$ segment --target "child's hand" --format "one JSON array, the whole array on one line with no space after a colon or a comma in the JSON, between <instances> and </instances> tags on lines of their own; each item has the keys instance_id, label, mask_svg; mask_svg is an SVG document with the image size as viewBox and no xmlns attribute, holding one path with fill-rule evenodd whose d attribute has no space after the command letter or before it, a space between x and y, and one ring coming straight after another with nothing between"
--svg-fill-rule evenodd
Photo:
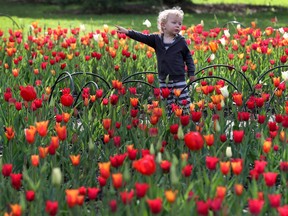
<instances>
[{"instance_id":1,"label":"child's hand","mask_svg":"<svg viewBox=\"0 0 288 216\"><path fill-rule=\"evenodd\" d=\"M127 29L117 25L114 26L117 28L117 32L120 33L127 34L128 32L128 30Z\"/></svg>"}]
</instances>

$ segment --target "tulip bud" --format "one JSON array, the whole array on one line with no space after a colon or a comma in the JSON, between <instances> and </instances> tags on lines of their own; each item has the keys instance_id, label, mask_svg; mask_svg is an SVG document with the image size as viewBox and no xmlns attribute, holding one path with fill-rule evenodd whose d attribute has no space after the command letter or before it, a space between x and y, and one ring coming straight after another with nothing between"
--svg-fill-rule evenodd
<instances>
[{"instance_id":1,"label":"tulip bud","mask_svg":"<svg viewBox=\"0 0 288 216\"><path fill-rule=\"evenodd\" d=\"M176 155L173 155L172 164L170 170L170 180L172 185L176 185L179 181L179 178L177 174L176 168L178 163L178 159L174 156Z\"/></svg>"},{"instance_id":2,"label":"tulip bud","mask_svg":"<svg viewBox=\"0 0 288 216\"><path fill-rule=\"evenodd\" d=\"M162 153L160 152L158 152L156 158L156 162L160 164L162 160Z\"/></svg>"},{"instance_id":3,"label":"tulip bud","mask_svg":"<svg viewBox=\"0 0 288 216\"><path fill-rule=\"evenodd\" d=\"M159 151L161 149L162 145L162 142L160 138L157 142L156 146L156 150Z\"/></svg>"},{"instance_id":4,"label":"tulip bud","mask_svg":"<svg viewBox=\"0 0 288 216\"><path fill-rule=\"evenodd\" d=\"M176 185L179 181L179 180L176 170L176 166L173 162L170 168L170 180L172 185Z\"/></svg>"},{"instance_id":5,"label":"tulip bud","mask_svg":"<svg viewBox=\"0 0 288 216\"><path fill-rule=\"evenodd\" d=\"M216 132L220 132L221 128L218 120L214 120L214 129Z\"/></svg>"},{"instance_id":6,"label":"tulip bud","mask_svg":"<svg viewBox=\"0 0 288 216\"><path fill-rule=\"evenodd\" d=\"M221 100L220 104L223 109L225 107L225 103L224 100Z\"/></svg>"},{"instance_id":7,"label":"tulip bud","mask_svg":"<svg viewBox=\"0 0 288 216\"><path fill-rule=\"evenodd\" d=\"M95 149L95 145L91 138L90 137L88 144L89 151L93 151Z\"/></svg>"},{"instance_id":8,"label":"tulip bud","mask_svg":"<svg viewBox=\"0 0 288 216\"><path fill-rule=\"evenodd\" d=\"M123 175L125 182L128 182L130 180L131 176L129 170L129 168L127 164L125 164L125 168L123 174Z\"/></svg>"},{"instance_id":9,"label":"tulip bud","mask_svg":"<svg viewBox=\"0 0 288 216\"><path fill-rule=\"evenodd\" d=\"M232 151L231 147L228 146L226 149L226 156L230 158L232 157Z\"/></svg>"},{"instance_id":10,"label":"tulip bud","mask_svg":"<svg viewBox=\"0 0 288 216\"><path fill-rule=\"evenodd\" d=\"M169 82L169 76L168 74L165 80L165 83L168 84Z\"/></svg>"},{"instance_id":11,"label":"tulip bud","mask_svg":"<svg viewBox=\"0 0 288 216\"><path fill-rule=\"evenodd\" d=\"M184 133L182 127L182 125L181 125L178 127L177 136L179 140L183 140L184 138Z\"/></svg>"},{"instance_id":12,"label":"tulip bud","mask_svg":"<svg viewBox=\"0 0 288 216\"><path fill-rule=\"evenodd\" d=\"M59 167L55 167L57 168L53 168L52 173L52 178L51 176L52 181L51 179L53 185L57 185L56 186L61 184L62 182L62 175L61 171Z\"/></svg>"},{"instance_id":13,"label":"tulip bud","mask_svg":"<svg viewBox=\"0 0 288 216\"><path fill-rule=\"evenodd\" d=\"M150 146L150 149L149 150L151 154L155 154L155 150L153 142Z\"/></svg>"}]
</instances>

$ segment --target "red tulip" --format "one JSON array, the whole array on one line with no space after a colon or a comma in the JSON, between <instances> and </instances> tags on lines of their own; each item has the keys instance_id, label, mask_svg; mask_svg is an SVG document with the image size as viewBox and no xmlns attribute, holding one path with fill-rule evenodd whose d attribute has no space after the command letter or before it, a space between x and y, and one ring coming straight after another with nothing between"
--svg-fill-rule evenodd
<instances>
[{"instance_id":1,"label":"red tulip","mask_svg":"<svg viewBox=\"0 0 288 216\"><path fill-rule=\"evenodd\" d=\"M57 214L58 210L58 202L56 201L52 201L48 200L47 202L46 200L46 206L45 211L51 216L55 216Z\"/></svg>"},{"instance_id":2,"label":"red tulip","mask_svg":"<svg viewBox=\"0 0 288 216\"><path fill-rule=\"evenodd\" d=\"M162 210L162 200L161 198L157 198L155 199L148 199L146 200L148 204L149 208L153 214L157 214L161 212Z\"/></svg>"},{"instance_id":3,"label":"red tulip","mask_svg":"<svg viewBox=\"0 0 288 216\"><path fill-rule=\"evenodd\" d=\"M20 174L16 174L12 173L10 175L11 183L14 189L19 190L21 188L22 184L22 174L18 173Z\"/></svg>"},{"instance_id":4,"label":"red tulip","mask_svg":"<svg viewBox=\"0 0 288 216\"><path fill-rule=\"evenodd\" d=\"M13 165L11 164L3 164L2 167L2 175L5 177L9 177L12 172Z\"/></svg>"},{"instance_id":5,"label":"red tulip","mask_svg":"<svg viewBox=\"0 0 288 216\"><path fill-rule=\"evenodd\" d=\"M248 203L248 207L251 214L252 213L253 215L257 215L260 214L264 204L264 201L263 200L255 199L249 199Z\"/></svg>"},{"instance_id":6,"label":"red tulip","mask_svg":"<svg viewBox=\"0 0 288 216\"><path fill-rule=\"evenodd\" d=\"M97 196L100 191L100 189L95 187L88 187L87 189L87 193L89 200L93 200L97 198Z\"/></svg>"},{"instance_id":7,"label":"red tulip","mask_svg":"<svg viewBox=\"0 0 288 216\"><path fill-rule=\"evenodd\" d=\"M142 198L146 195L148 188L149 190L149 184L145 183L137 183L136 181L135 186L136 191L136 195L138 198Z\"/></svg>"},{"instance_id":8,"label":"red tulip","mask_svg":"<svg viewBox=\"0 0 288 216\"><path fill-rule=\"evenodd\" d=\"M185 177L189 177L192 173L193 166L189 164L188 164L182 168L182 175Z\"/></svg>"},{"instance_id":9,"label":"red tulip","mask_svg":"<svg viewBox=\"0 0 288 216\"><path fill-rule=\"evenodd\" d=\"M276 182L277 177L278 173L270 172L265 172L267 173L263 173L264 179L267 186L269 187L273 186Z\"/></svg>"},{"instance_id":10,"label":"red tulip","mask_svg":"<svg viewBox=\"0 0 288 216\"><path fill-rule=\"evenodd\" d=\"M26 200L30 202L34 200L35 198L35 192L33 190L29 190L25 192Z\"/></svg>"},{"instance_id":11,"label":"red tulip","mask_svg":"<svg viewBox=\"0 0 288 216\"><path fill-rule=\"evenodd\" d=\"M195 151L202 149L203 145L204 145L204 141L202 135L198 132L188 132L184 137L184 141L186 145L190 150Z\"/></svg>"},{"instance_id":12,"label":"red tulip","mask_svg":"<svg viewBox=\"0 0 288 216\"><path fill-rule=\"evenodd\" d=\"M30 85L25 86L27 87L20 86L20 95L23 99L23 100L27 101L31 101L35 100L37 96L36 91L34 87Z\"/></svg>"},{"instance_id":13,"label":"red tulip","mask_svg":"<svg viewBox=\"0 0 288 216\"><path fill-rule=\"evenodd\" d=\"M268 197L270 205L272 208L278 208L281 204L281 194L268 194ZM287 213L288 215L288 210Z\"/></svg>"},{"instance_id":14,"label":"red tulip","mask_svg":"<svg viewBox=\"0 0 288 216\"><path fill-rule=\"evenodd\" d=\"M126 191L122 192L120 192L120 196L123 204L126 205L126 204L130 204L134 196L134 190L129 191L131 192Z\"/></svg>"},{"instance_id":15,"label":"red tulip","mask_svg":"<svg viewBox=\"0 0 288 216\"><path fill-rule=\"evenodd\" d=\"M148 175L148 176L153 174L156 170L156 163L153 155L151 155L147 154L140 159L136 161L133 161L133 167L139 172L144 175Z\"/></svg>"},{"instance_id":16,"label":"red tulip","mask_svg":"<svg viewBox=\"0 0 288 216\"><path fill-rule=\"evenodd\" d=\"M244 131L242 130L234 130L233 133L233 139L236 144L238 144L242 142L244 135Z\"/></svg>"},{"instance_id":17,"label":"red tulip","mask_svg":"<svg viewBox=\"0 0 288 216\"><path fill-rule=\"evenodd\" d=\"M206 167L210 170L215 170L216 168L216 166L219 160L217 157L206 156Z\"/></svg>"},{"instance_id":18,"label":"red tulip","mask_svg":"<svg viewBox=\"0 0 288 216\"><path fill-rule=\"evenodd\" d=\"M62 91L62 95L60 99L61 104L64 106L69 107L73 104L74 100L73 96L70 93L70 89L68 88L64 88Z\"/></svg>"}]
</instances>

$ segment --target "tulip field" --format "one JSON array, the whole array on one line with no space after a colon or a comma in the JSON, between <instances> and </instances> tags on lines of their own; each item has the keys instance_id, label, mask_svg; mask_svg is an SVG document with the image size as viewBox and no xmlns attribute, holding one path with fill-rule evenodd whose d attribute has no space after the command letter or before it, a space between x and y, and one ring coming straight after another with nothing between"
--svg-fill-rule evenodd
<instances>
[{"instance_id":1,"label":"tulip field","mask_svg":"<svg viewBox=\"0 0 288 216\"><path fill-rule=\"evenodd\" d=\"M166 88L160 89L158 84L156 55L153 49L116 32L115 27L106 25L101 29L85 31L78 26L52 28L33 22L28 29L19 29L15 26L7 31L0 28L0 69L1 73L0 142L2 153L0 167L0 211L1 215L169 215L288 215L288 103L286 85L288 78L288 26L274 28L273 23L265 28L259 28L255 22L246 26L235 21L207 30L201 23L182 26L181 33L186 39L196 66L195 81L186 83L192 102L187 113L182 108L188 101L175 101L172 115L167 115L165 104L169 94L181 95L181 91ZM143 25L143 33L153 33Z\"/></svg>"}]
</instances>

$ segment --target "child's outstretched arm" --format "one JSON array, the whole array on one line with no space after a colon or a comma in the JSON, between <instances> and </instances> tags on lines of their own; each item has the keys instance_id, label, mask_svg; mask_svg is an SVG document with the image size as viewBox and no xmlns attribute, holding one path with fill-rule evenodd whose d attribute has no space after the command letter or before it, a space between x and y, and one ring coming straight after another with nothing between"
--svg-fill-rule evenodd
<instances>
[{"instance_id":1,"label":"child's outstretched arm","mask_svg":"<svg viewBox=\"0 0 288 216\"><path fill-rule=\"evenodd\" d=\"M128 33L128 29L125 28L117 25L114 26L117 28L117 32L120 33L127 34Z\"/></svg>"}]
</instances>

